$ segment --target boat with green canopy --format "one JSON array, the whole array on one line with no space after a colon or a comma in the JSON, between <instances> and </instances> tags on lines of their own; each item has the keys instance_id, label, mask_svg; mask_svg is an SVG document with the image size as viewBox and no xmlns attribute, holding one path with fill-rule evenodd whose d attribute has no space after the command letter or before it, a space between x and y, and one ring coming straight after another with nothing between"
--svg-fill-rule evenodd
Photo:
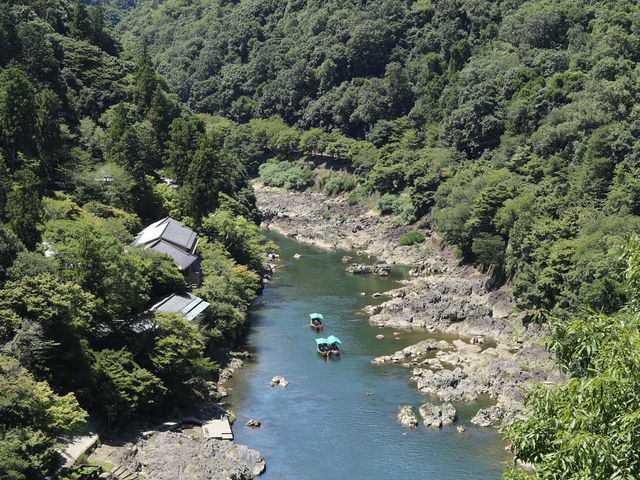
<instances>
[{"instance_id":1,"label":"boat with green canopy","mask_svg":"<svg viewBox=\"0 0 640 480\"><path fill-rule=\"evenodd\" d=\"M320 330L322 329L323 325L322 323L323 319L323 315L319 313L312 313L308 316L310 316L310 326L315 329Z\"/></svg>"},{"instance_id":2,"label":"boat with green canopy","mask_svg":"<svg viewBox=\"0 0 640 480\"><path fill-rule=\"evenodd\" d=\"M318 354L326 356L329 356L331 353L330 345L327 339L325 338L316 338L317 350Z\"/></svg>"},{"instance_id":3,"label":"boat with green canopy","mask_svg":"<svg viewBox=\"0 0 640 480\"><path fill-rule=\"evenodd\" d=\"M329 345L330 352L333 354L340 354L340 350L338 346L338 344L342 343L339 338L338 338L333 335L328 336L326 339Z\"/></svg>"}]
</instances>

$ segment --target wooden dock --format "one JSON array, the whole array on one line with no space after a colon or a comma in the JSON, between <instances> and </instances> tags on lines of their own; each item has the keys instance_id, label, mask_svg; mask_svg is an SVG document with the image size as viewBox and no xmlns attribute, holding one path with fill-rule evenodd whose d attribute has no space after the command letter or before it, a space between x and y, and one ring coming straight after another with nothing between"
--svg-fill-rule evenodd
<instances>
[{"instance_id":1,"label":"wooden dock","mask_svg":"<svg viewBox=\"0 0 640 480\"><path fill-rule=\"evenodd\" d=\"M233 440L233 435L229 421L227 417L222 417L224 418L218 419L208 420L202 424L203 436L205 438L211 438L227 440Z\"/></svg>"}]
</instances>

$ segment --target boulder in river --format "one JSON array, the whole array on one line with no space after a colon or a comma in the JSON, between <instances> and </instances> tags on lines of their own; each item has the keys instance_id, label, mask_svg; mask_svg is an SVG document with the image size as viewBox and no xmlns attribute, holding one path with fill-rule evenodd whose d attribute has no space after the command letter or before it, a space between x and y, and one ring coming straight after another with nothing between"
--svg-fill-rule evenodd
<instances>
[{"instance_id":1,"label":"boulder in river","mask_svg":"<svg viewBox=\"0 0 640 480\"><path fill-rule=\"evenodd\" d=\"M261 421L256 419L250 419L246 424L246 426L253 427L257 427L257 428L261 426Z\"/></svg>"},{"instance_id":2,"label":"boulder in river","mask_svg":"<svg viewBox=\"0 0 640 480\"><path fill-rule=\"evenodd\" d=\"M347 273L365 275L369 275L373 274L385 277L390 276L391 272L391 267L384 263L374 265L370 265L355 263L353 263L345 269Z\"/></svg>"},{"instance_id":3,"label":"boulder in river","mask_svg":"<svg viewBox=\"0 0 640 480\"><path fill-rule=\"evenodd\" d=\"M457 418L457 412L451 403L446 403L439 406L429 403L425 403L419 407L420 415L422 416L424 425L428 427L434 427L441 428L444 426L453 424Z\"/></svg>"},{"instance_id":4,"label":"boulder in river","mask_svg":"<svg viewBox=\"0 0 640 480\"><path fill-rule=\"evenodd\" d=\"M490 427L495 425L501 421L504 416L503 410L498 406L493 406L487 409L480 409L475 416L471 419L471 423L477 426L482 427Z\"/></svg>"},{"instance_id":5,"label":"boulder in river","mask_svg":"<svg viewBox=\"0 0 640 480\"><path fill-rule=\"evenodd\" d=\"M271 387L278 385L282 387L287 387L289 383L283 376L274 376L271 381L270 384Z\"/></svg>"},{"instance_id":6,"label":"boulder in river","mask_svg":"<svg viewBox=\"0 0 640 480\"><path fill-rule=\"evenodd\" d=\"M418 420L411 405L401 405L399 408L399 412L397 416L398 419L402 425L411 428L417 428Z\"/></svg>"}]
</instances>

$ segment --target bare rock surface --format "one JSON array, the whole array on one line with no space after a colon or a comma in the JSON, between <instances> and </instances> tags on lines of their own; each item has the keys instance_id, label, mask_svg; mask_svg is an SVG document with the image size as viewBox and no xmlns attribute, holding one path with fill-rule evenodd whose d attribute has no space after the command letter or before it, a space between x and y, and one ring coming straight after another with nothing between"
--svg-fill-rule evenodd
<instances>
[{"instance_id":1,"label":"bare rock surface","mask_svg":"<svg viewBox=\"0 0 640 480\"><path fill-rule=\"evenodd\" d=\"M402 425L411 428L417 428L418 424L418 420L416 415L411 405L401 405L399 408L398 419Z\"/></svg>"},{"instance_id":2,"label":"bare rock surface","mask_svg":"<svg viewBox=\"0 0 640 480\"><path fill-rule=\"evenodd\" d=\"M286 387L289 385L289 381L288 381L282 376L274 376L271 381L270 384L271 387L277 386Z\"/></svg>"},{"instance_id":3,"label":"bare rock surface","mask_svg":"<svg viewBox=\"0 0 640 480\"><path fill-rule=\"evenodd\" d=\"M391 266L384 263L379 263L374 265L370 265L359 263L353 263L345 269L347 273L353 274L368 275L378 275L383 277L387 277L391 275Z\"/></svg>"},{"instance_id":4,"label":"bare rock surface","mask_svg":"<svg viewBox=\"0 0 640 480\"><path fill-rule=\"evenodd\" d=\"M158 432L146 440L141 440L130 446L120 460L120 464L143 474L148 478L156 480L173 480L177 478L185 480L207 479L216 480L244 480L253 479L265 470L265 462L260 453L245 446L238 446L229 441L212 439L201 439L176 432Z\"/></svg>"},{"instance_id":5,"label":"bare rock surface","mask_svg":"<svg viewBox=\"0 0 640 480\"><path fill-rule=\"evenodd\" d=\"M430 352L450 348L450 345L445 341L437 341L434 339L428 339L407 347L391 355L382 356L374 358L371 362L372 365L380 365L390 363L398 363L409 362L421 358Z\"/></svg>"},{"instance_id":6,"label":"bare rock surface","mask_svg":"<svg viewBox=\"0 0 640 480\"><path fill-rule=\"evenodd\" d=\"M445 426L453 424L457 418L457 414L456 410L451 403L446 403L439 406L429 403L425 403L420 406L419 409L420 414L426 427L432 427L441 428Z\"/></svg>"}]
</instances>

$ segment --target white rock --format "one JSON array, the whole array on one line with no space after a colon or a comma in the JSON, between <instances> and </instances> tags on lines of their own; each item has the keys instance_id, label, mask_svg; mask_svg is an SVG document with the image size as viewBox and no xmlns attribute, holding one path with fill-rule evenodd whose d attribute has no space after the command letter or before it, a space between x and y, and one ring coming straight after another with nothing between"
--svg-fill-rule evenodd
<instances>
[{"instance_id":1,"label":"white rock","mask_svg":"<svg viewBox=\"0 0 640 480\"><path fill-rule=\"evenodd\" d=\"M289 383L284 377L280 376L274 376L270 382L270 386L274 387L272 386L278 385L282 387L287 387Z\"/></svg>"}]
</instances>

